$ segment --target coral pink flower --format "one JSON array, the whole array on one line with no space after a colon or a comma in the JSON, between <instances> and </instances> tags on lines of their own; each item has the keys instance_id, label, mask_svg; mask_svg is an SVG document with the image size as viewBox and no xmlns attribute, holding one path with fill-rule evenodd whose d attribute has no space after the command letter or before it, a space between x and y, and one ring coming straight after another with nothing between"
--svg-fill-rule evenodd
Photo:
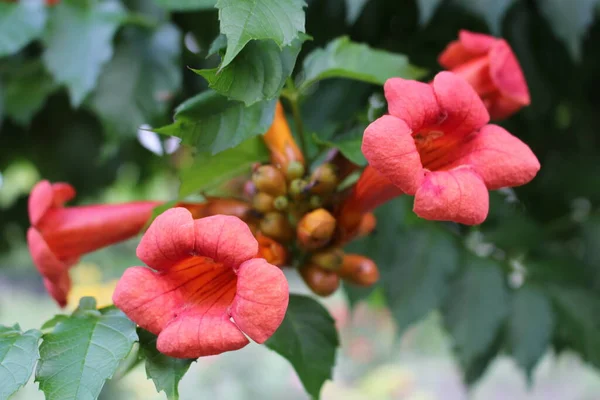
<instances>
[{"instance_id":1,"label":"coral pink flower","mask_svg":"<svg viewBox=\"0 0 600 400\"><path fill-rule=\"evenodd\" d=\"M64 183L51 184L47 181L40 181L33 189L30 195L28 207L31 226L26 234L30 252L35 265L43 277L46 289L62 308L66 305L71 283L68 271L78 260L81 255L93 251L136 235L142 228L151 215L152 211L159 203L155 202L135 202L123 204L63 207L64 203L75 197L75 191L71 185Z\"/></svg>"},{"instance_id":2,"label":"coral pink flower","mask_svg":"<svg viewBox=\"0 0 600 400\"><path fill-rule=\"evenodd\" d=\"M240 349L249 343L247 336L259 343L266 341L280 325L285 315L289 299L288 284L280 268L267 263L263 258L254 258L258 251L258 244L246 224L236 217L219 215L194 220L189 212L182 208L173 208L160 215L145 233L137 249L137 256L151 268L135 267L127 269L117 285L113 298L114 303L141 327L158 335L157 347L160 352L176 358L194 358Z\"/></svg>"},{"instance_id":3,"label":"coral pink flower","mask_svg":"<svg viewBox=\"0 0 600 400\"><path fill-rule=\"evenodd\" d=\"M438 58L439 63L445 68L464 78L472 85L483 101L492 119L504 119L517 111L522 107L530 104L530 97L527 85L520 66L509 44L504 39L498 39L488 35L461 30L459 34L459 40L451 42Z\"/></svg>"},{"instance_id":4,"label":"coral pink flower","mask_svg":"<svg viewBox=\"0 0 600 400\"><path fill-rule=\"evenodd\" d=\"M363 136L362 150L371 167L404 193L415 196L414 211L422 218L433 220L445 220L468 224L479 224L485 220L489 205L488 190L522 185L532 180L541 166L528 146L499 126L487 124L489 116L481 100L467 82L450 72L441 72L428 84L396 78L388 79L384 88L390 114L382 116L367 127ZM370 179L375 183L371 188L381 193L390 193L389 185L384 180ZM364 174L374 174L368 167ZM372 199L376 194L372 192L368 196Z\"/></svg>"}]
</instances>

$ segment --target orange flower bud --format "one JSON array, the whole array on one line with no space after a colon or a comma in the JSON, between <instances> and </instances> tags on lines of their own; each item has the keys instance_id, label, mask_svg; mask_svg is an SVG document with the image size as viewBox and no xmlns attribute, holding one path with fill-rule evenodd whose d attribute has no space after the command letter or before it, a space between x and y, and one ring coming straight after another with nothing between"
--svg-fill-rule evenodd
<instances>
[{"instance_id":1,"label":"orange flower bud","mask_svg":"<svg viewBox=\"0 0 600 400\"><path fill-rule=\"evenodd\" d=\"M260 222L260 229L263 234L271 238L281 242L287 242L293 239L294 234L293 229L286 216L278 212L268 212Z\"/></svg>"},{"instance_id":2,"label":"orange flower bud","mask_svg":"<svg viewBox=\"0 0 600 400\"><path fill-rule=\"evenodd\" d=\"M204 217L215 215L226 215L235 216L243 220L248 219L248 214L251 208L250 204L241 200L225 198L208 198L207 204Z\"/></svg>"},{"instance_id":3,"label":"orange flower bud","mask_svg":"<svg viewBox=\"0 0 600 400\"><path fill-rule=\"evenodd\" d=\"M338 288L340 284L340 277L334 272L325 270L313 264L309 264L300 268L300 274L307 285L315 294L325 297L334 293Z\"/></svg>"},{"instance_id":4,"label":"orange flower bud","mask_svg":"<svg viewBox=\"0 0 600 400\"><path fill-rule=\"evenodd\" d=\"M322 251L313 254L310 260L312 264L314 264L322 268L330 271L334 271L338 270L341 266L344 259L344 253L341 249L337 248Z\"/></svg>"},{"instance_id":5,"label":"orange flower bud","mask_svg":"<svg viewBox=\"0 0 600 400\"><path fill-rule=\"evenodd\" d=\"M369 235L375 229L377 221L373 213L367 213L363 215L358 227L357 234L360 237Z\"/></svg>"},{"instance_id":6,"label":"orange flower bud","mask_svg":"<svg viewBox=\"0 0 600 400\"><path fill-rule=\"evenodd\" d=\"M266 213L274 210L274 198L270 195L263 192L259 192L252 198L252 205L254 209L262 213Z\"/></svg>"},{"instance_id":7,"label":"orange flower bud","mask_svg":"<svg viewBox=\"0 0 600 400\"><path fill-rule=\"evenodd\" d=\"M252 180L259 192L264 192L274 197L285 194L287 190L287 184L285 178L279 169L271 165L264 165L255 169L252 175Z\"/></svg>"},{"instance_id":8,"label":"orange flower bud","mask_svg":"<svg viewBox=\"0 0 600 400\"><path fill-rule=\"evenodd\" d=\"M326 210L322 208L319 208L307 214L305 214L299 222L297 228L297 235L299 243L304 249L313 250L323 247L330 241L335 231L336 221L334 217Z\"/></svg>"},{"instance_id":9,"label":"orange flower bud","mask_svg":"<svg viewBox=\"0 0 600 400\"><path fill-rule=\"evenodd\" d=\"M332 193L336 189L338 182L337 174L334 169L333 165L327 163L320 166L314 171L311 177L309 185L311 193L322 195L327 195Z\"/></svg>"},{"instance_id":10,"label":"orange flower bud","mask_svg":"<svg viewBox=\"0 0 600 400\"><path fill-rule=\"evenodd\" d=\"M261 233L257 233L255 236L259 245L259 249L257 257L263 258L269 263L280 267L285 265L287 260L288 253L284 246L272 239L266 236Z\"/></svg>"},{"instance_id":11,"label":"orange flower bud","mask_svg":"<svg viewBox=\"0 0 600 400\"><path fill-rule=\"evenodd\" d=\"M338 272L341 278L355 284L362 286L370 286L376 283L379 279L379 272L375 263L370 259L361 255L355 254L345 254L341 268Z\"/></svg>"},{"instance_id":12,"label":"orange flower bud","mask_svg":"<svg viewBox=\"0 0 600 400\"><path fill-rule=\"evenodd\" d=\"M287 122L283 108L280 102L277 102L274 119L272 124L268 131L264 134L263 138L271 153L271 163L279 167L284 171L288 171L288 165L295 160L304 166L304 158L292 135L291 131Z\"/></svg>"}]
</instances>

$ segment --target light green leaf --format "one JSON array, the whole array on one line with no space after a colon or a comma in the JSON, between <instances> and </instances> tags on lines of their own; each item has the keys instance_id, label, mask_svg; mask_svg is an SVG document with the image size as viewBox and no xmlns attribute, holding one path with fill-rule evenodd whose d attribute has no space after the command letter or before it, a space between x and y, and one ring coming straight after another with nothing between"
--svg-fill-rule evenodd
<instances>
[{"instance_id":1,"label":"light green leaf","mask_svg":"<svg viewBox=\"0 0 600 400\"><path fill-rule=\"evenodd\" d=\"M332 372L335 362L335 354L339 343L334 321L325 308L315 300L306 296L290 295L288 310L282 324L272 337L266 342L266 346L278 353L288 360L294 368L308 393L314 398L318 398L324 382L332 377Z\"/></svg>"},{"instance_id":2,"label":"light green leaf","mask_svg":"<svg viewBox=\"0 0 600 400\"><path fill-rule=\"evenodd\" d=\"M220 30L227 38L227 49L220 68L226 67L251 40L263 40L272 39L280 48L289 45L301 34L305 32L305 14L303 9L305 5L304 0L219 0L216 6L219 10Z\"/></svg>"},{"instance_id":3,"label":"light green leaf","mask_svg":"<svg viewBox=\"0 0 600 400\"><path fill-rule=\"evenodd\" d=\"M357 80L379 85L383 85L388 78L395 77L400 77L408 79L417 79L425 75L425 71L410 64L406 56L372 48L366 45L353 42L347 37L340 37L331 42L323 49L316 49L305 58L299 84L299 90L304 91L315 82L329 78L344 78Z\"/></svg>"},{"instance_id":4,"label":"light green leaf","mask_svg":"<svg viewBox=\"0 0 600 400\"><path fill-rule=\"evenodd\" d=\"M159 352L156 347L157 336L149 332L142 329L138 329L140 350L145 360L145 366L147 377L153 381L157 391L164 392L169 400L175 400L179 399L179 393L178 389L179 383L189 368L194 359L178 359L167 356Z\"/></svg>"},{"instance_id":5,"label":"light green leaf","mask_svg":"<svg viewBox=\"0 0 600 400\"><path fill-rule=\"evenodd\" d=\"M182 11L201 10L214 9L216 4L217 0L153 0L158 4L164 8L171 11Z\"/></svg>"},{"instance_id":6,"label":"light green leaf","mask_svg":"<svg viewBox=\"0 0 600 400\"><path fill-rule=\"evenodd\" d=\"M12 2L0 2L0 57L14 54L30 42L40 36L44 28L47 14L45 5L42 0Z\"/></svg>"},{"instance_id":7,"label":"light green leaf","mask_svg":"<svg viewBox=\"0 0 600 400\"><path fill-rule=\"evenodd\" d=\"M278 96L286 81L292 72L304 38L294 40L292 44L281 49L272 40L252 41L240 52L233 62L220 70L218 68L194 71L205 78L208 82L210 87L228 98L244 102L248 106L260 101L273 99ZM210 51L214 51L213 46Z\"/></svg>"},{"instance_id":8,"label":"light green leaf","mask_svg":"<svg viewBox=\"0 0 600 400\"><path fill-rule=\"evenodd\" d=\"M106 380L112 377L119 364L129 353L137 338L134 324L120 311L113 308L97 311L94 299L84 297L80 301L80 306L71 317L58 323L51 333L44 335L40 351L40 358L36 372L36 379L47 400L88 400L97 398Z\"/></svg>"},{"instance_id":9,"label":"light green leaf","mask_svg":"<svg viewBox=\"0 0 600 400\"><path fill-rule=\"evenodd\" d=\"M40 331L33 329L23 332L17 324L13 327L0 326L0 399L6 400L20 388L26 384L30 377L36 362L39 357L38 344L41 335Z\"/></svg>"},{"instance_id":10,"label":"light green leaf","mask_svg":"<svg viewBox=\"0 0 600 400\"><path fill-rule=\"evenodd\" d=\"M114 1L78 3L74 1L63 1L55 7L45 38L46 49L43 55L43 60L48 71L52 74L56 81L67 86L73 106L79 106L89 92L94 89L102 67L113 56L112 39L124 15L124 10L120 3Z\"/></svg>"},{"instance_id":11,"label":"light green leaf","mask_svg":"<svg viewBox=\"0 0 600 400\"><path fill-rule=\"evenodd\" d=\"M509 310L508 295L500 266L494 261L467 255L463 272L450 286L450 290L442 308L445 324L453 339L458 358L462 365L468 366L485 354L488 348L492 345L498 330L504 322Z\"/></svg>"},{"instance_id":12,"label":"light green leaf","mask_svg":"<svg viewBox=\"0 0 600 400\"><path fill-rule=\"evenodd\" d=\"M227 45L227 39L225 35L221 34L219 34L213 41L210 46L207 55L207 57L209 57L220 52L220 51L225 49Z\"/></svg>"},{"instance_id":13,"label":"light green leaf","mask_svg":"<svg viewBox=\"0 0 600 400\"><path fill-rule=\"evenodd\" d=\"M350 25L354 24L359 17L363 10L369 0L345 0L346 10L346 24Z\"/></svg>"},{"instance_id":14,"label":"light green leaf","mask_svg":"<svg viewBox=\"0 0 600 400\"><path fill-rule=\"evenodd\" d=\"M135 136L140 125L153 122L166 114L169 109L171 99L181 86L182 75L179 63L181 52L181 34L173 24L166 24L153 31L125 31L124 36L117 47L113 59L106 65L88 104L100 118L106 131L125 137Z\"/></svg>"},{"instance_id":15,"label":"light green leaf","mask_svg":"<svg viewBox=\"0 0 600 400\"><path fill-rule=\"evenodd\" d=\"M485 19L492 33L497 35L501 35L502 22L506 13L515 1L516 0L454 0L455 3L461 7Z\"/></svg>"},{"instance_id":16,"label":"light green leaf","mask_svg":"<svg viewBox=\"0 0 600 400\"><path fill-rule=\"evenodd\" d=\"M269 153L263 141L262 137L255 136L246 140L236 147L226 150L215 155L211 155L208 153L200 153L195 156L193 164L190 166L181 170L179 175L181 183L178 195L182 198L196 192L209 190L216 187L226 181L241 175L250 173L252 165L258 162L268 161L269 157Z\"/></svg>"},{"instance_id":17,"label":"light green leaf","mask_svg":"<svg viewBox=\"0 0 600 400\"><path fill-rule=\"evenodd\" d=\"M536 2L541 12L548 21L554 33L564 44L574 60L578 61L581 59L582 45L581 43L584 36L593 22L596 14L595 10L599 2L598 0L572 0L568 1L560 0L540 0Z\"/></svg>"},{"instance_id":18,"label":"light green leaf","mask_svg":"<svg viewBox=\"0 0 600 400\"><path fill-rule=\"evenodd\" d=\"M542 291L534 287L524 286L516 291L512 297L511 308L509 320L508 338L512 354L516 361L525 371L530 377L533 369L548 348L554 328L554 314L549 300Z\"/></svg>"},{"instance_id":19,"label":"light green leaf","mask_svg":"<svg viewBox=\"0 0 600 400\"><path fill-rule=\"evenodd\" d=\"M22 125L27 125L36 112L42 108L47 98L57 87L57 85L45 70L42 63L38 60L34 60L22 65L10 75L5 88L4 98L5 104L5 113L18 123Z\"/></svg>"},{"instance_id":20,"label":"light green leaf","mask_svg":"<svg viewBox=\"0 0 600 400\"><path fill-rule=\"evenodd\" d=\"M419 9L419 22L421 26L426 26L434 15L437 9L441 5L442 0L417 0L417 4Z\"/></svg>"},{"instance_id":21,"label":"light green leaf","mask_svg":"<svg viewBox=\"0 0 600 400\"><path fill-rule=\"evenodd\" d=\"M323 140L315 134L313 138L317 144L326 146L330 148L336 148L349 160L355 164L361 166L366 166L367 162L363 154L361 149L363 133L365 128L364 126L359 126L354 128L342 135L335 136L329 140Z\"/></svg>"},{"instance_id":22,"label":"light green leaf","mask_svg":"<svg viewBox=\"0 0 600 400\"><path fill-rule=\"evenodd\" d=\"M156 129L155 132L162 134L180 137L184 143L196 147L199 151L214 154L236 146L245 140L254 136L264 134L270 126L274 118L275 100L256 103L249 107L245 107L243 103L230 100L214 91L208 90L186 101L177 107L174 118L175 122L170 125Z\"/></svg>"}]
</instances>

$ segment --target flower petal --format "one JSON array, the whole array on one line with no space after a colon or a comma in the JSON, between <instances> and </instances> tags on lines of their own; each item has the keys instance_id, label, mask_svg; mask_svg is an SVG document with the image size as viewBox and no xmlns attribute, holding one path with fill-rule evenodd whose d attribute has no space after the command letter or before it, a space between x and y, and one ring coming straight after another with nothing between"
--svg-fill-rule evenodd
<instances>
[{"instance_id":1,"label":"flower petal","mask_svg":"<svg viewBox=\"0 0 600 400\"><path fill-rule=\"evenodd\" d=\"M234 216L216 215L194 221L195 231L195 244L194 249L197 255L208 257L231 268L236 269L245 261L254 257L258 251L258 244L246 223Z\"/></svg>"},{"instance_id":2,"label":"flower petal","mask_svg":"<svg viewBox=\"0 0 600 400\"><path fill-rule=\"evenodd\" d=\"M470 52L474 54L483 54L487 53L490 49L499 39L496 38L490 35L468 31L463 29L459 33L459 40L464 47Z\"/></svg>"},{"instance_id":3,"label":"flower petal","mask_svg":"<svg viewBox=\"0 0 600 400\"><path fill-rule=\"evenodd\" d=\"M169 356L179 358L197 358L203 356L215 355L228 351L237 350L247 345L249 341L234 323L230 321L227 315L211 315L195 314L190 311L181 315L173 321L158 335L157 348L160 352Z\"/></svg>"},{"instance_id":4,"label":"flower petal","mask_svg":"<svg viewBox=\"0 0 600 400\"><path fill-rule=\"evenodd\" d=\"M181 313L184 303L180 293L177 289L177 283L167 279L162 275L144 267L133 267L127 269L119 281L113 294L113 301L116 307L122 310L130 319L143 328L155 334L160 333L171 320L177 317L178 313Z\"/></svg>"},{"instance_id":5,"label":"flower petal","mask_svg":"<svg viewBox=\"0 0 600 400\"><path fill-rule=\"evenodd\" d=\"M423 180L423 167L410 128L403 120L391 115L384 115L370 124L365 130L362 145L362 151L371 166L407 194L414 194Z\"/></svg>"},{"instance_id":6,"label":"flower petal","mask_svg":"<svg viewBox=\"0 0 600 400\"><path fill-rule=\"evenodd\" d=\"M504 187L520 186L532 180L540 169L540 163L529 147L524 143L501 127L491 124L482 128L480 132L474 135L472 139L462 147L461 152L462 156L454 162L453 166L468 164L482 177L489 190L495 190Z\"/></svg>"},{"instance_id":7,"label":"flower petal","mask_svg":"<svg viewBox=\"0 0 600 400\"><path fill-rule=\"evenodd\" d=\"M194 249L195 240L194 221L190 212L183 208L178 207L167 210L155 219L142 238L136 250L137 257L153 269L158 270L166 270L183 260L191 256Z\"/></svg>"},{"instance_id":8,"label":"flower petal","mask_svg":"<svg viewBox=\"0 0 600 400\"><path fill-rule=\"evenodd\" d=\"M414 212L421 217L429 220L452 221L469 225L481 224L487 216L489 207L489 195L482 179L471 167L462 167L450 170L431 172L427 174L423 183L415 195Z\"/></svg>"},{"instance_id":9,"label":"flower petal","mask_svg":"<svg viewBox=\"0 0 600 400\"><path fill-rule=\"evenodd\" d=\"M401 119L407 124L411 131L416 132L425 127L437 124L442 116L431 85L413 80L407 80L400 78L391 78L386 81L384 85L385 96L388 103L388 109L390 114Z\"/></svg>"},{"instance_id":10,"label":"flower petal","mask_svg":"<svg viewBox=\"0 0 600 400\"><path fill-rule=\"evenodd\" d=\"M457 75L447 71L443 71L436 75L432 84L438 103L445 118L439 125L439 129L443 131L445 135L445 140L449 140L451 137L460 139L485 125L489 120L489 115L484 104L471 85L466 81Z\"/></svg>"},{"instance_id":11,"label":"flower petal","mask_svg":"<svg viewBox=\"0 0 600 400\"><path fill-rule=\"evenodd\" d=\"M461 30L459 33L459 40L451 42L441 54L438 59L439 64L448 69L452 69L476 57L485 56L490 49L498 39L488 35L476 33L465 30Z\"/></svg>"},{"instance_id":12,"label":"flower petal","mask_svg":"<svg viewBox=\"0 0 600 400\"><path fill-rule=\"evenodd\" d=\"M58 183L52 184L46 180L42 180L35 185L31 191L28 201L28 212L31 225L36 226L48 210L52 207L58 207L75 197L75 191L73 187L66 183Z\"/></svg>"},{"instance_id":13,"label":"flower petal","mask_svg":"<svg viewBox=\"0 0 600 400\"><path fill-rule=\"evenodd\" d=\"M289 290L287 281L282 270L268 263L263 259L253 259L243 263L238 270L237 292L231 308L231 314L238 327L252 339L259 343L263 343L275 332L282 322L286 312L289 300Z\"/></svg>"}]
</instances>

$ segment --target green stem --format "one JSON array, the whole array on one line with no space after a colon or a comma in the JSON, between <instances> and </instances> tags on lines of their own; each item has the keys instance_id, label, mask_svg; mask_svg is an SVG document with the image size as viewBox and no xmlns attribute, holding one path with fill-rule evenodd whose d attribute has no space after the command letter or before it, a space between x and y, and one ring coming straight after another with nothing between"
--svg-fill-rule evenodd
<instances>
[{"instance_id":1,"label":"green stem","mask_svg":"<svg viewBox=\"0 0 600 400\"><path fill-rule=\"evenodd\" d=\"M291 77L287 79L286 90L282 94L289 102L291 107L292 115L294 120L296 131L300 141L300 145L302 153L306 156L307 154L307 147L299 104L299 95L294 85L292 78Z\"/></svg>"}]
</instances>

